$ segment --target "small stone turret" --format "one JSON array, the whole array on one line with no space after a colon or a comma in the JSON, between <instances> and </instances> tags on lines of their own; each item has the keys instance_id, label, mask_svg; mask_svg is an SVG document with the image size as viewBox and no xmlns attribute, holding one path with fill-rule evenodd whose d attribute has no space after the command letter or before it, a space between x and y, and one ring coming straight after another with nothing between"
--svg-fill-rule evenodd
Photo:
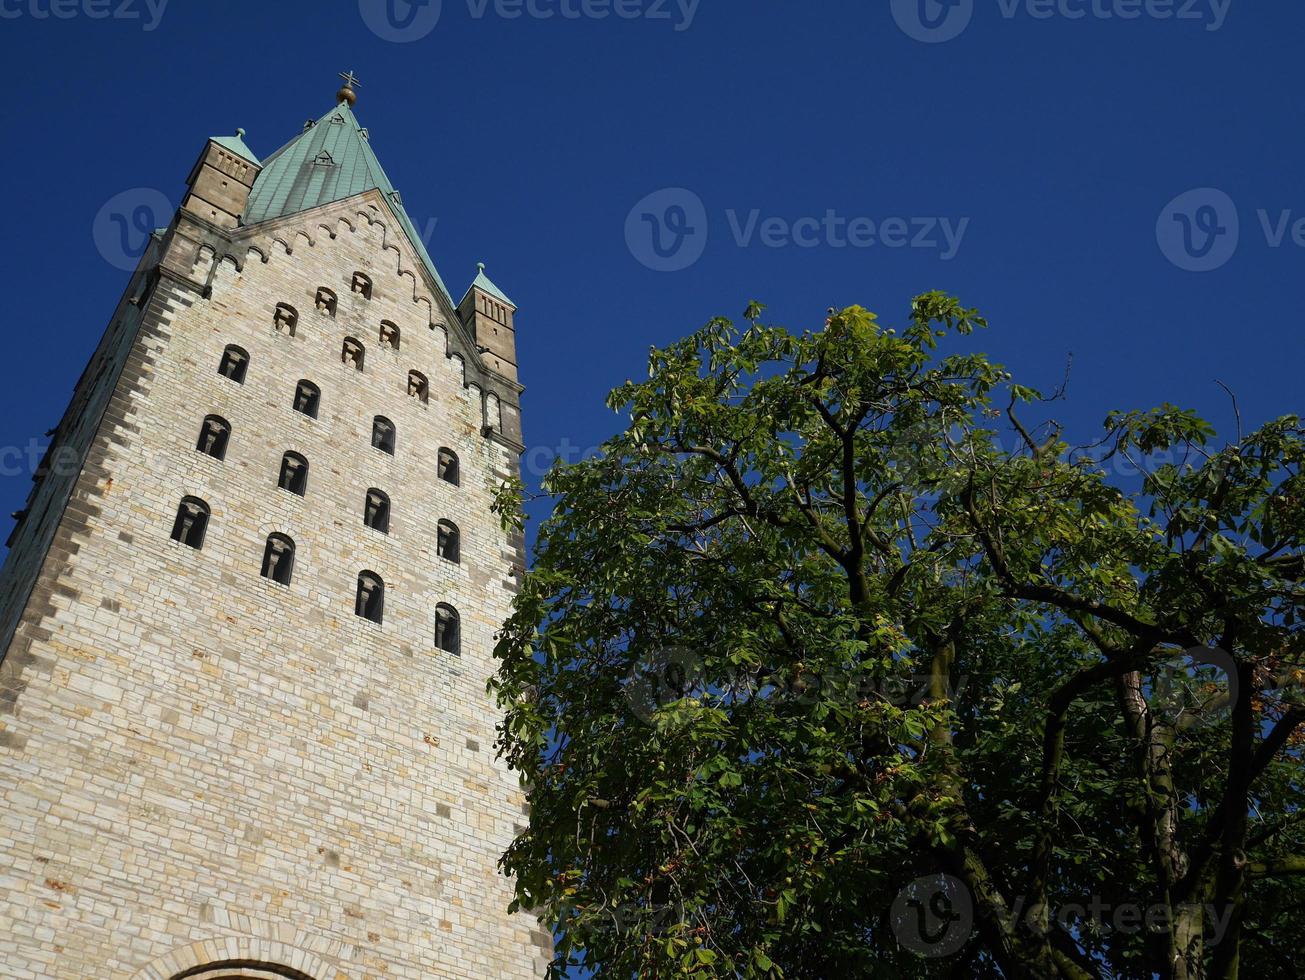
<instances>
[{"instance_id":1,"label":"small stone turret","mask_svg":"<svg viewBox=\"0 0 1305 980\"><path fill-rule=\"evenodd\" d=\"M478 274L459 304L458 312L463 322L471 331L486 367L503 377L515 382L518 378L515 345L514 315L517 307L485 274L485 263L478 263Z\"/></svg>"},{"instance_id":2,"label":"small stone turret","mask_svg":"<svg viewBox=\"0 0 1305 980\"><path fill-rule=\"evenodd\" d=\"M188 191L181 208L219 227L234 227L239 224L255 180L261 169L260 163L244 142L244 129L238 129L233 137L211 137L187 180Z\"/></svg>"}]
</instances>

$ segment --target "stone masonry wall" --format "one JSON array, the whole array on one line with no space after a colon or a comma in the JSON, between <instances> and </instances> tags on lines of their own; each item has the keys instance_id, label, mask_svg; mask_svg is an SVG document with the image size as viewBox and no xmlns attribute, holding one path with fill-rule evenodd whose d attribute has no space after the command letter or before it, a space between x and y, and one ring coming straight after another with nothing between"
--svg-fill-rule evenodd
<instances>
[{"instance_id":1,"label":"stone masonry wall","mask_svg":"<svg viewBox=\"0 0 1305 980\"><path fill-rule=\"evenodd\" d=\"M164 277L147 315L9 652L30 664L0 745L0 973L11 978L168 977L211 956L278 956L313 978L525 978L542 974L550 940L531 915L506 915L512 889L495 864L525 816L519 783L492 754L497 711L485 692L495 631L508 613L520 548L489 513L494 483L516 465L511 450L483 435L480 398L430 318L431 301L413 302L412 254L397 255L375 208L354 199L296 228L289 218L237 267L204 251L188 278L212 286L207 299ZM202 551L169 539L178 504L186 494L204 499L213 511ZM297 544L293 582L283 587L259 576L266 537L277 531ZM384 622L380 626L353 615L357 575L367 568L386 583ZM211 413L229 420L233 431L224 462L195 451L202 421ZM434 647L434 609L450 602L462 616L461 657ZM300 452L311 464L305 498L276 487L285 451ZM363 526L364 496L370 486L385 490L393 502L389 535ZM452 519L462 532L460 564L436 556L436 523ZM244 385L219 376L218 365L228 343L249 351ZM322 389L317 420L292 411L295 385L302 377ZM393 458L370 445L375 414L398 426ZM462 463L460 487L436 477L438 448L452 447ZM274 330L272 310L283 301L300 311L294 338ZM351 335L367 346L363 373L341 363L341 345ZM430 379L428 405L407 396L410 368ZM313 308L318 285L340 296L335 318ZM377 342L382 318L401 327L398 353ZM374 281L370 301L349 291L355 269Z\"/></svg>"},{"instance_id":2,"label":"stone masonry wall","mask_svg":"<svg viewBox=\"0 0 1305 980\"><path fill-rule=\"evenodd\" d=\"M76 386L68 406L34 475L33 489L9 539L9 551L0 574L0 656L7 650L59 526L66 504L134 344L144 309L139 303L151 280L149 269L158 259L158 245L152 241L110 320L109 325ZM0 745L17 736L2 721L23 685L23 664L19 658L0 658Z\"/></svg>"}]
</instances>

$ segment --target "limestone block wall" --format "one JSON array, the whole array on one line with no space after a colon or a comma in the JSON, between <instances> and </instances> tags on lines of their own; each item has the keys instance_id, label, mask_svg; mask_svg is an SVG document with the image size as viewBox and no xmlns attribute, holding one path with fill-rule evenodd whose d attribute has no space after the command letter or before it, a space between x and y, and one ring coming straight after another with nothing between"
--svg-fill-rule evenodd
<instances>
[{"instance_id":1,"label":"limestone block wall","mask_svg":"<svg viewBox=\"0 0 1305 980\"><path fill-rule=\"evenodd\" d=\"M8 539L9 550L0 578L0 653L7 649L55 535L65 507L120 376L132 351L143 310L139 303L152 287L151 267L158 261L158 244L152 241L115 310L108 326L76 387L64 416L59 420L45 454L33 475L34 484L25 507ZM21 663L0 659L0 745L13 743L17 736L2 720L22 686Z\"/></svg>"},{"instance_id":2,"label":"limestone block wall","mask_svg":"<svg viewBox=\"0 0 1305 980\"><path fill-rule=\"evenodd\" d=\"M516 776L493 757L496 710L485 691L495 631L508 613L519 550L489 511L494 485L516 467L513 451L484 435L483 392L468 386L439 321L446 304L414 296L413 257L397 249L376 206L355 199L303 220L285 219L253 238L241 264L202 249L188 279L209 285L209 296L165 276L156 290L7 656L27 665L0 746L0 971L13 978L167 977L232 949L256 958L280 949L304 977L523 978L542 974L549 938L529 915L506 915L512 889L495 864L525 817ZM170 540L182 496L205 500L212 511L202 551ZM294 580L286 587L259 576L265 541L275 531L296 542ZM377 625L354 615L356 576L365 569L386 582L384 621ZM440 601L456 606L461 618L461 656L435 649L433 616ZM222 462L195 451L202 422L210 413L225 417L233 431ZM302 498L276 487L280 460L288 450L309 460L307 492ZM393 505L388 535L363 526L364 498L370 486L386 491ZM251 355L243 385L218 375L222 352L233 343ZM436 556L436 525L444 518L462 531L459 563ZM398 442L393 457L371 447L372 419L379 414L395 422ZM322 390L317 419L292 411L300 378ZM460 486L437 479L439 448L453 448L460 460ZM294 337L275 330L272 311L281 302L299 310ZM346 336L367 347L363 372L340 362ZM408 371L430 379L426 405L407 395ZM378 342L381 319L402 330L397 353ZM340 297L334 317L313 306L319 285ZM354 270L374 283L370 300L349 291Z\"/></svg>"}]
</instances>

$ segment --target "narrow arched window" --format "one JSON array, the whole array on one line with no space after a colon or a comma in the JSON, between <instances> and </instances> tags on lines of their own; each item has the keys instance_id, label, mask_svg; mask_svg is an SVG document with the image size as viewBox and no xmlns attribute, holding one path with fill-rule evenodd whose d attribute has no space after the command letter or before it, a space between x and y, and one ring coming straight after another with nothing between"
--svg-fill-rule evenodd
<instances>
[{"instance_id":1,"label":"narrow arched window","mask_svg":"<svg viewBox=\"0 0 1305 980\"><path fill-rule=\"evenodd\" d=\"M314 419L318 417L320 398L320 389L310 381L300 380L297 385L293 405L294 411Z\"/></svg>"},{"instance_id":2,"label":"narrow arched window","mask_svg":"<svg viewBox=\"0 0 1305 980\"><path fill-rule=\"evenodd\" d=\"M438 556L454 563L460 562L460 532L456 525L447 520L439 520L437 527L437 552Z\"/></svg>"},{"instance_id":3,"label":"narrow arched window","mask_svg":"<svg viewBox=\"0 0 1305 980\"><path fill-rule=\"evenodd\" d=\"M309 465L307 461L302 455L292 452L288 452L284 454L278 479L278 487L300 496L305 496Z\"/></svg>"},{"instance_id":4,"label":"narrow arched window","mask_svg":"<svg viewBox=\"0 0 1305 980\"><path fill-rule=\"evenodd\" d=\"M396 351L400 350L400 332L398 326L391 322L382 320L380 324L379 339L381 346Z\"/></svg>"},{"instance_id":5,"label":"narrow arched window","mask_svg":"<svg viewBox=\"0 0 1305 980\"><path fill-rule=\"evenodd\" d=\"M440 448L437 455L437 471L439 479L454 485L459 485L460 481L458 456L449 448Z\"/></svg>"},{"instance_id":6,"label":"narrow arched window","mask_svg":"<svg viewBox=\"0 0 1305 980\"><path fill-rule=\"evenodd\" d=\"M171 534L172 539L197 550L202 548L210 512L208 505L199 498L188 496L181 501Z\"/></svg>"},{"instance_id":7,"label":"narrow arched window","mask_svg":"<svg viewBox=\"0 0 1305 980\"><path fill-rule=\"evenodd\" d=\"M436 648L455 655L460 655L460 616L454 607L445 603L439 603L436 608L435 629L435 644Z\"/></svg>"},{"instance_id":8,"label":"narrow arched window","mask_svg":"<svg viewBox=\"0 0 1305 980\"><path fill-rule=\"evenodd\" d=\"M385 493L378 489L372 488L367 491L364 510L364 518L366 526L384 533L388 533L390 526L390 499Z\"/></svg>"},{"instance_id":9,"label":"narrow arched window","mask_svg":"<svg viewBox=\"0 0 1305 980\"><path fill-rule=\"evenodd\" d=\"M285 333L292 337L295 335L298 317L297 311L289 305L284 303L278 303L275 308L274 321L274 327L278 332Z\"/></svg>"},{"instance_id":10,"label":"narrow arched window","mask_svg":"<svg viewBox=\"0 0 1305 980\"><path fill-rule=\"evenodd\" d=\"M318 311L332 317L336 315L338 300L335 292L324 286L317 289L315 300L315 304Z\"/></svg>"},{"instance_id":11,"label":"narrow arched window","mask_svg":"<svg viewBox=\"0 0 1305 980\"><path fill-rule=\"evenodd\" d=\"M396 430L394 424L388 419L382 416L376 416L373 423L372 446L388 454L393 455L395 451L396 437Z\"/></svg>"},{"instance_id":12,"label":"narrow arched window","mask_svg":"<svg viewBox=\"0 0 1305 980\"><path fill-rule=\"evenodd\" d=\"M361 372L364 367L365 349L361 342L351 337L346 339L343 343L341 359L344 364L352 367L356 370Z\"/></svg>"},{"instance_id":13,"label":"narrow arched window","mask_svg":"<svg viewBox=\"0 0 1305 980\"><path fill-rule=\"evenodd\" d=\"M371 299L372 293L372 280L362 272L356 271L352 275L351 286L352 292L361 295L366 299Z\"/></svg>"},{"instance_id":14,"label":"narrow arched window","mask_svg":"<svg viewBox=\"0 0 1305 980\"><path fill-rule=\"evenodd\" d=\"M260 575L282 585L290 586L294 567L295 546L293 540L283 534L271 534L267 540Z\"/></svg>"},{"instance_id":15,"label":"narrow arched window","mask_svg":"<svg viewBox=\"0 0 1305 980\"><path fill-rule=\"evenodd\" d=\"M224 460L226 452L231 429L229 423L219 416L211 415L204 418L196 448L200 452L219 460Z\"/></svg>"},{"instance_id":16,"label":"narrow arched window","mask_svg":"<svg viewBox=\"0 0 1305 980\"><path fill-rule=\"evenodd\" d=\"M225 348L219 368L219 374L238 384L244 384L249 358L248 353L243 349L234 345L230 345Z\"/></svg>"},{"instance_id":17,"label":"narrow arched window","mask_svg":"<svg viewBox=\"0 0 1305 980\"><path fill-rule=\"evenodd\" d=\"M412 370L408 376L408 395L416 399L423 404L428 403L429 393L429 386L427 378L419 372Z\"/></svg>"},{"instance_id":18,"label":"narrow arched window","mask_svg":"<svg viewBox=\"0 0 1305 980\"><path fill-rule=\"evenodd\" d=\"M383 621L384 597L384 582L375 572L364 571L358 577L355 610L356 615L379 624Z\"/></svg>"}]
</instances>

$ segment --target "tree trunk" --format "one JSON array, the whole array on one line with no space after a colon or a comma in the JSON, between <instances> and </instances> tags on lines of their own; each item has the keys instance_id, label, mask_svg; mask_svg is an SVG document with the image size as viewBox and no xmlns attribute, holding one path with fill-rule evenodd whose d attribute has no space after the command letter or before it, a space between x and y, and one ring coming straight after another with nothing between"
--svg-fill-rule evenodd
<instances>
[{"instance_id":1,"label":"tree trunk","mask_svg":"<svg viewBox=\"0 0 1305 980\"><path fill-rule=\"evenodd\" d=\"M1173 909L1174 917L1171 947L1171 980L1207 980L1203 964L1204 942L1204 908L1199 904L1190 904Z\"/></svg>"}]
</instances>

